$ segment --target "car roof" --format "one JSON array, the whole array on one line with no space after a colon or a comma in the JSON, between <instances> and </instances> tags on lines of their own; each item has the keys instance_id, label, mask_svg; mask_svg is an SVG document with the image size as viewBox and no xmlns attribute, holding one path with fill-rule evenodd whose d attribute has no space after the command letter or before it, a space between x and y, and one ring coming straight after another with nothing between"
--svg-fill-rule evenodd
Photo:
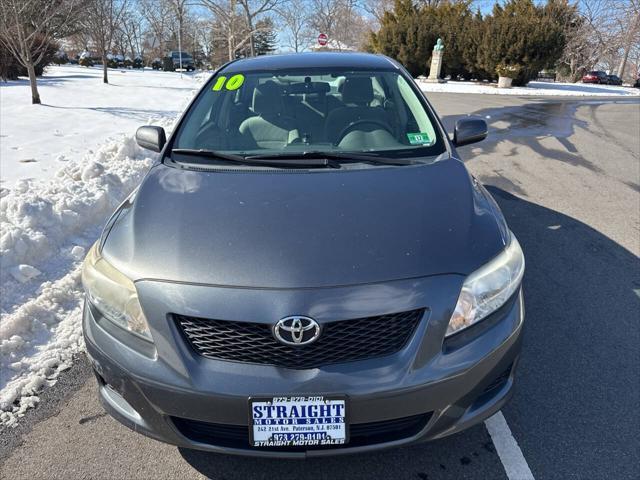
<instances>
[{"instance_id":1,"label":"car roof","mask_svg":"<svg viewBox=\"0 0 640 480\"><path fill-rule=\"evenodd\" d=\"M224 68L224 72L243 72L265 70L275 70L299 68L315 68L319 67L338 68L371 69L375 70L382 69L398 69L399 65L388 57L380 55L352 52L308 52L304 53L296 53L259 56L233 61Z\"/></svg>"}]
</instances>

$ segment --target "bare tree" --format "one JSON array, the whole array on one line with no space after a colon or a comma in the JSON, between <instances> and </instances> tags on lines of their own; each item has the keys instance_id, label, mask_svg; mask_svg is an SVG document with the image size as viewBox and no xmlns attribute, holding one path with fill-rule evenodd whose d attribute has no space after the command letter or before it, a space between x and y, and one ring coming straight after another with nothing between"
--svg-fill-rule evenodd
<instances>
[{"instance_id":1,"label":"bare tree","mask_svg":"<svg viewBox=\"0 0 640 480\"><path fill-rule=\"evenodd\" d=\"M194 46L197 46L208 61L212 60L215 30L214 25L209 19L200 18L195 20L193 24L193 37Z\"/></svg>"},{"instance_id":2,"label":"bare tree","mask_svg":"<svg viewBox=\"0 0 640 480\"><path fill-rule=\"evenodd\" d=\"M630 0L627 4L623 3L619 3L617 7L618 11L617 20L620 32L622 53L617 73L620 78L624 78L624 75L629 56L634 46L640 45L640 0Z\"/></svg>"},{"instance_id":3,"label":"bare tree","mask_svg":"<svg viewBox=\"0 0 640 480\"><path fill-rule=\"evenodd\" d=\"M305 50L312 42L315 36L311 26L310 16L307 12L307 4L302 0L291 0L275 10L278 15L279 15L284 32L284 45L295 52L300 52Z\"/></svg>"},{"instance_id":4,"label":"bare tree","mask_svg":"<svg viewBox=\"0 0 640 480\"><path fill-rule=\"evenodd\" d=\"M41 103L37 85L35 67L39 65L43 58L49 45L56 40L70 34L73 27L77 20L77 15L81 6L80 0L1 0L0 5L0 42L27 71L30 83L32 100L33 105Z\"/></svg>"},{"instance_id":5,"label":"bare tree","mask_svg":"<svg viewBox=\"0 0 640 480\"><path fill-rule=\"evenodd\" d=\"M319 33L325 33L329 38L330 46L335 49L340 50L352 48L360 48L366 35L370 28L370 23L359 11L359 5L357 0L311 0L313 13L311 21L312 27Z\"/></svg>"},{"instance_id":6,"label":"bare tree","mask_svg":"<svg viewBox=\"0 0 640 480\"><path fill-rule=\"evenodd\" d=\"M132 60L135 60L136 55L144 56L144 20L139 11L135 9L127 8L122 16L122 20L119 26L119 30L121 33L121 43L125 44Z\"/></svg>"},{"instance_id":7,"label":"bare tree","mask_svg":"<svg viewBox=\"0 0 640 480\"><path fill-rule=\"evenodd\" d=\"M312 9L314 13L311 22L313 28L319 33L323 33L329 36L329 38L335 38L335 33L339 19L339 13L345 1L350 1L348 0L312 0Z\"/></svg>"},{"instance_id":8,"label":"bare tree","mask_svg":"<svg viewBox=\"0 0 640 480\"><path fill-rule=\"evenodd\" d=\"M207 8L211 12L215 19L216 24L219 30L218 37L224 37L227 44L227 59L231 60L235 58L235 54L237 42L237 38L240 30L240 23L237 12L237 0L201 0L201 5Z\"/></svg>"},{"instance_id":9,"label":"bare tree","mask_svg":"<svg viewBox=\"0 0 640 480\"><path fill-rule=\"evenodd\" d=\"M170 13L170 8L169 0L139 0L139 7L149 26L152 37L150 44L151 50L159 50L161 56L164 52L164 47L169 26L172 17Z\"/></svg>"},{"instance_id":10,"label":"bare tree","mask_svg":"<svg viewBox=\"0 0 640 480\"><path fill-rule=\"evenodd\" d=\"M108 73L107 58L113 45L114 36L124 13L127 4L127 0L88 0L89 4L88 11L84 22L85 28L101 57L103 66L103 82L108 84Z\"/></svg>"},{"instance_id":11,"label":"bare tree","mask_svg":"<svg viewBox=\"0 0 640 480\"><path fill-rule=\"evenodd\" d=\"M592 2L580 9L577 18L571 19L568 24L563 26L566 37L566 44L560 62L567 67L569 80L576 81L598 62L606 45L606 40L601 33L604 29L602 25L603 16L601 11L603 3Z\"/></svg>"},{"instance_id":12,"label":"bare tree","mask_svg":"<svg viewBox=\"0 0 640 480\"><path fill-rule=\"evenodd\" d=\"M368 37L368 33L371 31L372 21L364 16L361 11L359 2L356 0L348 0L343 2L338 11L338 21L334 33L338 41L345 46L359 50L362 49Z\"/></svg>"},{"instance_id":13,"label":"bare tree","mask_svg":"<svg viewBox=\"0 0 640 480\"><path fill-rule=\"evenodd\" d=\"M244 46L251 40L253 33L247 31L246 25L242 17L239 13L238 0L200 0L202 6L207 7L214 17L216 26L216 37L220 40L224 39L227 46L227 60L231 60L235 59L237 51Z\"/></svg>"},{"instance_id":14,"label":"bare tree","mask_svg":"<svg viewBox=\"0 0 640 480\"><path fill-rule=\"evenodd\" d=\"M364 0L362 4L362 8L367 14L371 16L374 21L372 28L376 32L380 27L381 22L385 12L393 11L394 5L394 0Z\"/></svg>"},{"instance_id":15,"label":"bare tree","mask_svg":"<svg viewBox=\"0 0 640 480\"><path fill-rule=\"evenodd\" d=\"M226 40L227 46L228 60L234 60L237 52L249 44L249 54L253 57L256 53L254 41L255 34L266 29L258 25L259 17L275 9L288 0L199 0L200 4L208 9L214 15L218 41L222 36Z\"/></svg>"},{"instance_id":16,"label":"bare tree","mask_svg":"<svg viewBox=\"0 0 640 480\"><path fill-rule=\"evenodd\" d=\"M256 27L256 19L260 16L275 9L278 5L282 3L282 0L238 0L243 12L247 29L249 33L250 55L256 56L254 40L254 35L258 30Z\"/></svg>"},{"instance_id":17,"label":"bare tree","mask_svg":"<svg viewBox=\"0 0 640 480\"><path fill-rule=\"evenodd\" d=\"M574 82L583 76L586 72L594 68L599 64L607 63L607 58L616 55L616 42L612 34L613 30L612 18L610 14L612 5L611 0L581 0L576 11L577 16L568 20L568 24L564 26L566 38L566 44L560 62L567 66L569 79Z\"/></svg>"}]
</instances>

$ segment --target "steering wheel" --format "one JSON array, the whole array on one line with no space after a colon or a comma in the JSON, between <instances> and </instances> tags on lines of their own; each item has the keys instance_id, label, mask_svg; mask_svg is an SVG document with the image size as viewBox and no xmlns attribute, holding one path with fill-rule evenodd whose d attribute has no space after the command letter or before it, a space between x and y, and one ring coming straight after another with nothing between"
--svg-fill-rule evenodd
<instances>
[{"instance_id":1,"label":"steering wheel","mask_svg":"<svg viewBox=\"0 0 640 480\"><path fill-rule=\"evenodd\" d=\"M334 144L336 146L338 146L345 136L352 131L356 127L360 125L365 124L374 125L380 127L384 130L393 135L392 129L389 125L382 121L371 119L361 119L349 123L346 127L341 130Z\"/></svg>"}]
</instances>

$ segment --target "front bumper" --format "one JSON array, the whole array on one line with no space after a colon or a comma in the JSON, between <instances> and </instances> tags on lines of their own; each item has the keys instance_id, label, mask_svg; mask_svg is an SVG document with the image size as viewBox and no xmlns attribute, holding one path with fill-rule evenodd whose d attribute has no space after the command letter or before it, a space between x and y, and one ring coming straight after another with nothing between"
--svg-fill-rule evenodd
<instances>
[{"instance_id":1,"label":"front bumper","mask_svg":"<svg viewBox=\"0 0 640 480\"><path fill-rule=\"evenodd\" d=\"M263 365L253 365L207 359L191 351L165 313L189 310L201 313L208 308L198 299L216 297L211 287L161 284L152 281L137 285L148 318L161 318L165 321L150 322L156 347L139 349L128 341L127 334L98 316L91 307L85 308L83 322L87 350L97 376L102 404L113 417L134 430L161 441L184 447L224 453L256 456L299 457L356 453L435 439L460 431L483 420L498 411L511 395L521 344L524 310L520 291L503 307L479 324L442 343L442 338L455 298L446 298L441 302L433 301L443 280L429 279L396 282L393 298L401 309L430 305L414 335L403 350L391 356L305 370L292 370ZM403 436L391 436L389 441L380 439L372 443L306 451L254 449L248 443L207 440L184 429L184 423L190 423L248 430L248 397L286 394L346 394L349 398L350 425L362 425L424 415L425 424ZM352 287L320 292L325 304L344 305L344 299L349 298L353 319L381 309L380 304L372 300L370 287ZM226 291L237 311L264 304L265 295L273 297L271 307L278 317L279 305L284 304L285 312L312 310L292 309L292 292ZM450 276L450 284L443 289L455 292L457 279ZM313 295L305 293L306 301L315 305ZM353 302L360 295L369 302ZM181 295L171 294L179 287ZM317 311L313 318L323 317ZM218 304L217 311L225 308Z\"/></svg>"}]
</instances>

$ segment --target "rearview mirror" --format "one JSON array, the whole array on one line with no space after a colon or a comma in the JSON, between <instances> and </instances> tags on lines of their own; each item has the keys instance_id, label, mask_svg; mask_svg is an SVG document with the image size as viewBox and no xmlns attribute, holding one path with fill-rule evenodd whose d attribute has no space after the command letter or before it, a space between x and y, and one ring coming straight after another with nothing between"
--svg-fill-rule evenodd
<instances>
[{"instance_id":1,"label":"rearview mirror","mask_svg":"<svg viewBox=\"0 0 640 480\"><path fill-rule=\"evenodd\" d=\"M160 152L166 143L166 135L164 130L162 127L154 126L142 126L137 129L136 134L136 141L139 146L143 148L157 152Z\"/></svg>"},{"instance_id":2,"label":"rearview mirror","mask_svg":"<svg viewBox=\"0 0 640 480\"><path fill-rule=\"evenodd\" d=\"M483 119L478 118L469 117L458 120L455 125L453 141L456 147L478 142L486 138L488 131L487 123Z\"/></svg>"}]
</instances>

